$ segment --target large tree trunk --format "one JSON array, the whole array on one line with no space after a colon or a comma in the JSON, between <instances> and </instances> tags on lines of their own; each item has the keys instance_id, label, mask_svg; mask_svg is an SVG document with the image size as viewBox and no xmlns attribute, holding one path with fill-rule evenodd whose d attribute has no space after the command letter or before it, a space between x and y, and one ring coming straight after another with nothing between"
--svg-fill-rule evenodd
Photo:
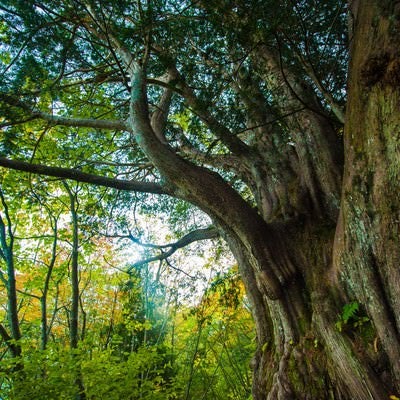
<instances>
[{"instance_id":1,"label":"large tree trunk","mask_svg":"<svg viewBox=\"0 0 400 400\"><path fill-rule=\"evenodd\" d=\"M388 399L391 394L400 393L400 327L399 218L400 208L399 193L400 85L399 30L399 5L394 2L366 1L353 6L354 31L345 132L345 169L340 214L334 239L335 229L323 221L315 219L297 223L291 230L289 226L283 227L285 242L273 256L294 260L297 274L283 288L283 296L277 300L269 299L259 282L258 291L248 279L248 290L253 300L258 328L259 347L254 364L254 398L258 400L267 399ZM356 300L360 310L344 329L339 330L335 323L341 318L342 306ZM276 240L282 243L282 237L276 236ZM263 308L265 316L260 318Z\"/></svg>"},{"instance_id":2,"label":"large tree trunk","mask_svg":"<svg viewBox=\"0 0 400 400\"><path fill-rule=\"evenodd\" d=\"M345 132L346 158L341 211L334 251L334 275L349 296L358 300L364 307L373 324L379 343L379 352L387 358L388 369L384 370L388 385L392 384L399 392L400 386L400 274L399 220L400 210L399 190L400 164L400 59L398 45L400 38L400 5L398 1L366 1L354 6L353 13L356 17L350 71L349 94Z\"/></svg>"}]
</instances>

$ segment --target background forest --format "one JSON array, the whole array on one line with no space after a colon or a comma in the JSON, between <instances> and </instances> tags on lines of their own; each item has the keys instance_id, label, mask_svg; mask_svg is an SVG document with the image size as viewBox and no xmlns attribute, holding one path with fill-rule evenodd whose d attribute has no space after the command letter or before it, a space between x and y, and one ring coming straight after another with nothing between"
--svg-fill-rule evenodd
<instances>
[{"instance_id":1,"label":"background forest","mask_svg":"<svg viewBox=\"0 0 400 400\"><path fill-rule=\"evenodd\" d=\"M36 179L31 176L2 171L1 184L0 238L1 242L1 324L0 399L71 399L76 398L101 399L246 399L251 393L250 359L255 349L255 331L237 269L219 240L207 245L194 243L164 261L165 248L150 243L166 243L183 236L181 219L165 216L164 227L153 218L153 207L172 207L185 217L185 225L193 219L204 218L196 211L175 201L164 204L148 199L148 210L132 211L134 196L116 196L113 190L92 191L86 185ZM17 342L7 338L7 321L19 332L20 338ZM159 259L148 264L148 258L157 250ZM17 303L16 316L11 303L15 297ZM167 221L172 230L165 228Z\"/></svg>"}]
</instances>

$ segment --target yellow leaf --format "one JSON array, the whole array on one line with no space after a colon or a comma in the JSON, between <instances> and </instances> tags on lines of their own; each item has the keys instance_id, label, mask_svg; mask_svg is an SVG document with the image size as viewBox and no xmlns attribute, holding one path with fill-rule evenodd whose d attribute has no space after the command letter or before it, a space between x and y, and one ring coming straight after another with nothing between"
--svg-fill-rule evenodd
<instances>
[{"instance_id":1,"label":"yellow leaf","mask_svg":"<svg viewBox=\"0 0 400 400\"><path fill-rule=\"evenodd\" d=\"M264 343L262 347L262 352L263 352L267 349L268 345L268 341Z\"/></svg>"}]
</instances>

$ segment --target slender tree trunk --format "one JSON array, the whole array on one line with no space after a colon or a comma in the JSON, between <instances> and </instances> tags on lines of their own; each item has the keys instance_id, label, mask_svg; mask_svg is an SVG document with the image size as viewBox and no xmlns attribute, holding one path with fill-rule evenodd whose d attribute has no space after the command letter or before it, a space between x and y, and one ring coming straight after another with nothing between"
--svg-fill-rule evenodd
<instances>
[{"instance_id":1,"label":"slender tree trunk","mask_svg":"<svg viewBox=\"0 0 400 400\"><path fill-rule=\"evenodd\" d=\"M114 324L115 312L118 299L118 290L115 289L113 298L112 302L111 315L109 324L107 328L107 331L105 341L103 345L103 349L108 349L112 336L114 329Z\"/></svg>"},{"instance_id":2,"label":"slender tree trunk","mask_svg":"<svg viewBox=\"0 0 400 400\"><path fill-rule=\"evenodd\" d=\"M56 261L57 253L57 222L54 218L52 227L54 236L52 248L52 253L46 276L41 298L40 299L41 309L41 346L42 350L46 349L50 332L49 325L47 319L47 305L48 293L50 286L50 282L55 263Z\"/></svg>"},{"instance_id":3,"label":"slender tree trunk","mask_svg":"<svg viewBox=\"0 0 400 400\"><path fill-rule=\"evenodd\" d=\"M78 223L76 207L76 198L69 187L65 182L65 186L68 192L70 201L72 228L72 236L71 270L70 275L72 292L71 297L70 326L70 345L72 349L76 349L78 345L79 337L79 263L78 259L79 253Z\"/></svg>"},{"instance_id":4,"label":"slender tree trunk","mask_svg":"<svg viewBox=\"0 0 400 400\"><path fill-rule=\"evenodd\" d=\"M2 274L1 277L7 289L7 315L8 323L11 334L9 336L3 326L1 331L4 340L8 343L12 340L18 342L21 338L21 334L18 313L18 307L17 292L13 249L14 245L14 236L12 228L12 222L9 213L7 204L2 191L0 189L0 195L2 206L3 206L5 219L0 215L0 239L1 247L0 254L6 265L7 277ZM17 357L21 355L21 348L19 343L10 343L9 347L13 356Z\"/></svg>"},{"instance_id":5,"label":"slender tree trunk","mask_svg":"<svg viewBox=\"0 0 400 400\"><path fill-rule=\"evenodd\" d=\"M71 299L70 322L70 347L72 351L76 350L78 348L79 338L79 301L80 297L79 284L79 235L77 207L77 201L76 196L72 191L68 184L64 181L64 186L69 194L70 204L72 227L72 243L71 266L71 284L72 290ZM85 394L85 390L79 364L76 367L76 374L75 383L78 389L76 400L83 400L86 398ZM76 353L72 355L76 358Z\"/></svg>"}]
</instances>

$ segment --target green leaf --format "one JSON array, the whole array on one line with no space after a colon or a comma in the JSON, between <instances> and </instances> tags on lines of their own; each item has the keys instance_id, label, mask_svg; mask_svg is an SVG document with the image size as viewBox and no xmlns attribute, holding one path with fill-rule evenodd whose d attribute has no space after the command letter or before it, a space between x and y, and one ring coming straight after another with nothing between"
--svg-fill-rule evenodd
<instances>
[{"instance_id":1,"label":"green leaf","mask_svg":"<svg viewBox=\"0 0 400 400\"><path fill-rule=\"evenodd\" d=\"M347 323L349 320L350 319L354 317L359 309L360 306L358 302L357 301L353 301L353 302L347 304L343 306L342 314L341 317L344 323Z\"/></svg>"}]
</instances>

